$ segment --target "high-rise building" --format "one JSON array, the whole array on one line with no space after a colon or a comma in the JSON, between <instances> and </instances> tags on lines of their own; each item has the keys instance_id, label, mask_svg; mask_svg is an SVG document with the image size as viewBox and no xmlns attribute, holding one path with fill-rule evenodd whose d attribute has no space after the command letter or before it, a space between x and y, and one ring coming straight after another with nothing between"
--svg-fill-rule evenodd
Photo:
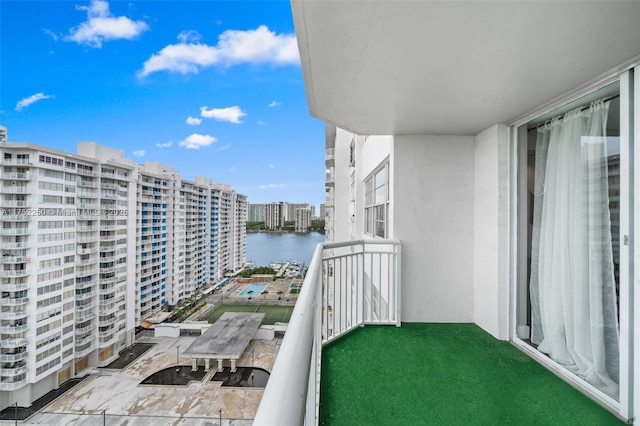
<instances>
[{"instance_id":1,"label":"high-rise building","mask_svg":"<svg viewBox=\"0 0 640 426\"><path fill-rule=\"evenodd\" d=\"M90 366L104 365L114 359L120 349L127 345L134 327L133 308L133 288L126 285L135 279L135 227L129 215L135 213L134 164L122 156L122 152L92 143L78 143L78 155L26 143L1 143L3 169L1 186L2 260L2 298L0 318L2 368L0 372L0 389L2 405L6 407L10 391L12 401L28 403Z\"/></svg>"},{"instance_id":2,"label":"high-rise building","mask_svg":"<svg viewBox=\"0 0 640 426\"><path fill-rule=\"evenodd\" d=\"M90 367L104 366L116 358L120 350L131 344L136 326L168 305L175 305L204 285L243 267L246 255L246 198L227 185L215 184L204 178L196 178L196 182L181 180L180 174L168 166L151 162L140 166L125 158L123 152L91 142L79 142L77 155L28 143L1 142L0 147L0 221L1 281L0 316L0 358L0 409L16 402L22 406L29 406L34 400Z\"/></svg>"},{"instance_id":3,"label":"high-rise building","mask_svg":"<svg viewBox=\"0 0 640 426\"><path fill-rule=\"evenodd\" d=\"M295 232L307 232L311 226L311 222L312 214L311 209L308 205L307 207L300 207L295 210Z\"/></svg>"},{"instance_id":4,"label":"high-rise building","mask_svg":"<svg viewBox=\"0 0 640 426\"><path fill-rule=\"evenodd\" d=\"M253 222L265 222L266 218L266 208L267 204L263 203L248 203L248 221Z\"/></svg>"},{"instance_id":5,"label":"high-rise building","mask_svg":"<svg viewBox=\"0 0 640 426\"><path fill-rule=\"evenodd\" d=\"M283 227L284 221L283 202L274 202L266 205L265 218L265 225L267 229L279 229Z\"/></svg>"}]
</instances>

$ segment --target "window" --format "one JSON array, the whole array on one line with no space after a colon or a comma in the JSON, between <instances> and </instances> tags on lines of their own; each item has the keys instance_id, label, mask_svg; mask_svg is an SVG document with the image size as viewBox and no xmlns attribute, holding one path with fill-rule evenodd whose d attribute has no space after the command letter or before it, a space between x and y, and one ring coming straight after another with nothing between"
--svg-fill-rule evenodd
<instances>
[{"instance_id":1,"label":"window","mask_svg":"<svg viewBox=\"0 0 640 426\"><path fill-rule=\"evenodd\" d=\"M388 174L388 162L386 162L367 178L365 180L365 233L377 237L386 238L388 234L388 211L389 207Z\"/></svg>"}]
</instances>

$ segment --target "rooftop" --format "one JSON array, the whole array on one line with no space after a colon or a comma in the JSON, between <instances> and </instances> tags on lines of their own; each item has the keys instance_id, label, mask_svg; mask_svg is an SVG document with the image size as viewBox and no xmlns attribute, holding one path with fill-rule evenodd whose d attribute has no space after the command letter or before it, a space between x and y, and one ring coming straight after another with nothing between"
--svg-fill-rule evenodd
<instances>
[{"instance_id":1,"label":"rooftop","mask_svg":"<svg viewBox=\"0 0 640 426\"><path fill-rule=\"evenodd\" d=\"M140 341L155 342L155 346L123 370L101 369L28 419L24 424L74 424L81 425L102 424L102 412L105 411L106 424L113 425L145 426L151 424L194 425L206 425L219 418L218 409L222 408L223 425L233 420L234 425L241 426L251 424L263 393L263 388L241 387L222 387L222 382L211 381L216 369L214 365L201 382L192 382L187 386L140 386L140 382L153 373L176 364L178 354L181 366L191 366L191 358L176 347L185 348L195 341L195 337L182 337L178 338L144 338ZM238 361L238 366L250 366L255 361L255 366L271 372L277 351L273 341L251 340L248 347Z\"/></svg>"}]
</instances>

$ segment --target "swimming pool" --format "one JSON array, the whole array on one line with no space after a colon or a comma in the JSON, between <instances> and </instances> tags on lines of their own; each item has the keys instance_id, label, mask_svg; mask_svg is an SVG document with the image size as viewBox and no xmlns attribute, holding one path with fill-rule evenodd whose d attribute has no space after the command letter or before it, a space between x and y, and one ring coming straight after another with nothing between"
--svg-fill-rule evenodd
<instances>
[{"instance_id":1,"label":"swimming pool","mask_svg":"<svg viewBox=\"0 0 640 426\"><path fill-rule=\"evenodd\" d=\"M267 284L249 284L240 294L240 296L256 296L260 295L267 286Z\"/></svg>"}]
</instances>

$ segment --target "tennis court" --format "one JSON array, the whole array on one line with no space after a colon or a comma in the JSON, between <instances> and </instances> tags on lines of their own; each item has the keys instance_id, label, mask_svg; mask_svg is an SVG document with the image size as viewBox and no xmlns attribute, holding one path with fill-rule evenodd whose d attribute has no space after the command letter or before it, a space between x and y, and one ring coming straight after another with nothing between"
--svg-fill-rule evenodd
<instances>
[{"instance_id":1,"label":"tennis court","mask_svg":"<svg viewBox=\"0 0 640 426\"><path fill-rule=\"evenodd\" d=\"M288 323L293 310L293 306L285 306L241 305L223 305L206 318L209 323L214 323L224 312L247 312L264 313L265 316L261 324L264 325L272 325L277 322L281 322Z\"/></svg>"}]
</instances>

